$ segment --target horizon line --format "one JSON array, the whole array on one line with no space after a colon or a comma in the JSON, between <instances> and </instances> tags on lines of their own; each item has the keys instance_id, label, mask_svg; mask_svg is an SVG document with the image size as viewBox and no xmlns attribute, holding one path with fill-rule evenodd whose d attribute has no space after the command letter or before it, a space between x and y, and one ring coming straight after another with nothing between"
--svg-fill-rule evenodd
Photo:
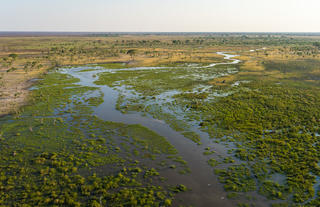
<instances>
[{"instance_id":1,"label":"horizon line","mask_svg":"<svg viewBox=\"0 0 320 207\"><path fill-rule=\"evenodd\" d=\"M200 34L215 34L219 35L226 34L232 34L236 35L238 34L259 35L264 35L268 34L275 35L300 35L307 36L305 35L316 36L320 36L320 32L169 32L165 31L159 32L147 32L149 31L141 32L120 32L92 31L35 31L13 31L15 30L9 31L1 31L0 29L0 37L13 36L36 36L57 35L61 36L66 35L109 35L107 34L116 35L135 34L137 35L142 34L146 34L146 35L150 34L161 35L169 35L190 34L195 34L193 35Z\"/></svg>"},{"instance_id":2,"label":"horizon line","mask_svg":"<svg viewBox=\"0 0 320 207\"><path fill-rule=\"evenodd\" d=\"M35 30L31 31L27 30L0 30L0 32L43 32L62 33L60 32L71 33L320 33L320 31L318 32L310 32L292 31L288 32L282 31L272 32L250 31L217 31L219 32L215 31L210 32L206 31L138 31L140 32L136 31L57 31L51 30L43 31Z\"/></svg>"}]
</instances>

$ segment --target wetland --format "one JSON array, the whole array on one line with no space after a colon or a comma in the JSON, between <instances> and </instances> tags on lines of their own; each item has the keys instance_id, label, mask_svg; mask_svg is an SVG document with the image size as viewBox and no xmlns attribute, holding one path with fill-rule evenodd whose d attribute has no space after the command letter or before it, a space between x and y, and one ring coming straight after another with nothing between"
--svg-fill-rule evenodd
<instances>
[{"instance_id":1,"label":"wetland","mask_svg":"<svg viewBox=\"0 0 320 207\"><path fill-rule=\"evenodd\" d=\"M22 76L32 87L28 87L23 106L19 106L0 119L0 205L7 206L273 206L319 206L320 170L320 129L319 84L320 58L317 38L274 36L208 36L127 36L115 37L55 37L55 41L39 38L43 45L36 45L31 38L22 45L19 38L8 38L0 40L21 53L14 57L8 54L8 48L2 50L2 98L11 87L13 77ZM29 66L25 61L34 58L41 67ZM52 48L35 55L27 55L31 50L38 51L47 47Z\"/></svg>"}]
</instances>

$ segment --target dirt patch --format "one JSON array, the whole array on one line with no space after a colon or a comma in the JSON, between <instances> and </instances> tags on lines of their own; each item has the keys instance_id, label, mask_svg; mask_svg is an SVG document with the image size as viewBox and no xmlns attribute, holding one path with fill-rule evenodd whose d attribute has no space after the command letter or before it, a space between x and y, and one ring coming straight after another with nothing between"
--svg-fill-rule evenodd
<instances>
[{"instance_id":1,"label":"dirt patch","mask_svg":"<svg viewBox=\"0 0 320 207\"><path fill-rule=\"evenodd\" d=\"M47 70L47 68L43 68L39 70L27 73L19 71L15 72L5 72L4 70L0 71L0 76L2 77L1 81L0 92L0 117L11 113L17 112L18 109L25 104L29 93L29 88L37 81L30 81L38 77Z\"/></svg>"}]
</instances>

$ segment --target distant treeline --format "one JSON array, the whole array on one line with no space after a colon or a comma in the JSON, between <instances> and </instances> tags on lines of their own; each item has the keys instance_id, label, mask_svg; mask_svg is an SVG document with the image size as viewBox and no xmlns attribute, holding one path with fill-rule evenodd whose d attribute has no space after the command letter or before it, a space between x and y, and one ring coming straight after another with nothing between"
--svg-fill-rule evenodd
<instances>
[{"instance_id":1,"label":"distant treeline","mask_svg":"<svg viewBox=\"0 0 320 207\"><path fill-rule=\"evenodd\" d=\"M296 33L298 32L290 33L291 32L285 33L280 33L282 32L276 33L254 32L49 32L51 31L46 32L32 31L33 32L25 31L0 31L0 36L4 37L5 36L110 36L133 35L162 35L166 36L170 35L174 36L179 35L198 35L221 36L238 36L247 35L251 36L251 35L263 37L268 36L320 36L320 33L316 32L309 32L311 33L306 32Z\"/></svg>"}]
</instances>

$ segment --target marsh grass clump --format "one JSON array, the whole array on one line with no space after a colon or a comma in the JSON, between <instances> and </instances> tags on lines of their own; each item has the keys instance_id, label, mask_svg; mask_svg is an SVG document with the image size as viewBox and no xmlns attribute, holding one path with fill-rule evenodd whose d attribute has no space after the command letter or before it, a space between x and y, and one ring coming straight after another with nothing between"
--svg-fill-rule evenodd
<instances>
[{"instance_id":1,"label":"marsh grass clump","mask_svg":"<svg viewBox=\"0 0 320 207\"><path fill-rule=\"evenodd\" d=\"M204 100L208 98L208 93L207 93L201 92L203 93L183 93L173 96L173 98L191 99L204 99Z\"/></svg>"},{"instance_id":2,"label":"marsh grass clump","mask_svg":"<svg viewBox=\"0 0 320 207\"><path fill-rule=\"evenodd\" d=\"M201 141L200 143L201 139L200 137L197 133L190 131L188 132L183 132L182 135L191 140L199 145L201 145Z\"/></svg>"},{"instance_id":3,"label":"marsh grass clump","mask_svg":"<svg viewBox=\"0 0 320 207\"><path fill-rule=\"evenodd\" d=\"M211 158L206 162L212 167L214 167L218 165L220 163L218 161L212 158Z\"/></svg>"},{"instance_id":4,"label":"marsh grass clump","mask_svg":"<svg viewBox=\"0 0 320 207\"><path fill-rule=\"evenodd\" d=\"M131 137L133 141L141 146L146 150L147 150L156 154L162 153L169 154L176 154L177 152L176 150L164 137L160 136L154 132L140 125L129 125L120 129L120 133L124 133Z\"/></svg>"},{"instance_id":5,"label":"marsh grass clump","mask_svg":"<svg viewBox=\"0 0 320 207\"><path fill-rule=\"evenodd\" d=\"M239 197L240 195L238 193L232 192L227 194L227 198L232 199L240 198Z\"/></svg>"},{"instance_id":6,"label":"marsh grass clump","mask_svg":"<svg viewBox=\"0 0 320 207\"><path fill-rule=\"evenodd\" d=\"M172 187L172 191L176 193L183 192L185 192L189 189L185 186L186 185L180 184L174 187Z\"/></svg>"},{"instance_id":7,"label":"marsh grass clump","mask_svg":"<svg viewBox=\"0 0 320 207\"><path fill-rule=\"evenodd\" d=\"M214 150L208 151L210 150L207 150L203 152L203 155L211 155L215 153L215 151Z\"/></svg>"},{"instance_id":8,"label":"marsh grass clump","mask_svg":"<svg viewBox=\"0 0 320 207\"><path fill-rule=\"evenodd\" d=\"M226 169L215 169L215 173L219 176L219 180L223 183L225 184L224 187L226 191L245 192L253 191L256 190L256 182L252 175L250 171L247 167L240 165L236 166L232 166L225 170Z\"/></svg>"},{"instance_id":9,"label":"marsh grass clump","mask_svg":"<svg viewBox=\"0 0 320 207\"><path fill-rule=\"evenodd\" d=\"M277 183L275 183L271 181L264 181L262 184L262 185L259 190L259 193L266 196L267 198L272 199L280 199L285 200L288 195L289 192L290 194L291 188L290 190L287 186L283 186Z\"/></svg>"},{"instance_id":10,"label":"marsh grass clump","mask_svg":"<svg viewBox=\"0 0 320 207\"><path fill-rule=\"evenodd\" d=\"M102 96L96 97L91 97L85 100L87 103L93 106L97 106L101 104L101 102L102 104L104 100L103 99L103 94L100 95Z\"/></svg>"}]
</instances>

